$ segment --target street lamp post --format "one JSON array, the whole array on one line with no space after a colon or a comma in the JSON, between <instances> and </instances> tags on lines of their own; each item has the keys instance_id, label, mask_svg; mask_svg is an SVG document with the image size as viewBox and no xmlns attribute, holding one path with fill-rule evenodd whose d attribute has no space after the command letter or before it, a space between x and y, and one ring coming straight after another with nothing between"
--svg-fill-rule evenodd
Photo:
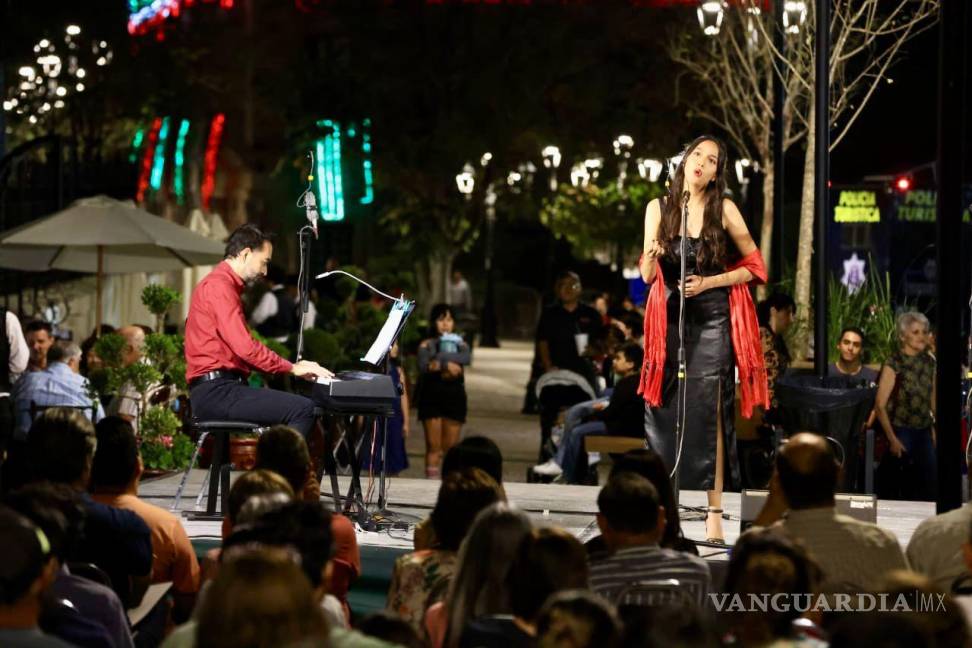
<instances>
[{"instance_id":1,"label":"street lamp post","mask_svg":"<svg viewBox=\"0 0 972 648\"><path fill-rule=\"evenodd\" d=\"M485 218L486 228L485 255L486 287L481 324L481 334L480 347L496 348L500 346L497 335L497 322L495 304L495 278L493 266L494 236L494 230L496 218L495 207L497 196L494 181L487 185L484 197Z\"/></svg>"},{"instance_id":2,"label":"street lamp post","mask_svg":"<svg viewBox=\"0 0 972 648\"><path fill-rule=\"evenodd\" d=\"M549 184L551 192L556 192L558 187L557 172L559 166L561 162L561 153L559 147L552 145L548 145L542 151L543 163L545 168L549 169Z\"/></svg>"}]
</instances>

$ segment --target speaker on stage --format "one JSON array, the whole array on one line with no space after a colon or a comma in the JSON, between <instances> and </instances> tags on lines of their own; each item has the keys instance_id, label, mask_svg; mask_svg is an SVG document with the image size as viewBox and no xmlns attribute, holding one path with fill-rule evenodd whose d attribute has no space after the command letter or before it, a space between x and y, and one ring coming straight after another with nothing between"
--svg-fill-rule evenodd
<instances>
[{"instance_id":1,"label":"speaker on stage","mask_svg":"<svg viewBox=\"0 0 972 648\"><path fill-rule=\"evenodd\" d=\"M835 497L836 509L838 513L849 516L863 522L877 523L877 498L873 495L838 493ZM748 529L752 524L763 507L768 496L768 490L742 489L741 496L740 532L741 533Z\"/></svg>"}]
</instances>

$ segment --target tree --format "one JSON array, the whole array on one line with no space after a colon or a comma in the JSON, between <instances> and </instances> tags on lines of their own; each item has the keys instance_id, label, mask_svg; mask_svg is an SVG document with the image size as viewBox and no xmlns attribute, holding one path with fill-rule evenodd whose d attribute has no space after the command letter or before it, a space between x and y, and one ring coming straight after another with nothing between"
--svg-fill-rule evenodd
<instances>
[{"instance_id":1,"label":"tree","mask_svg":"<svg viewBox=\"0 0 972 648\"><path fill-rule=\"evenodd\" d=\"M934 24L938 9L938 0L858 0L854 2L831 3L830 39L831 45L829 69L831 138L829 151L833 152L850 130L867 104L883 83L890 83L889 69L900 56L905 43ZM795 291L798 322L810 322L814 208L814 152L813 49L806 43L800 50L810 61L810 65L794 66L778 52L774 52L777 61L797 79L803 93L808 96L807 136L800 218ZM805 357L808 347L808 328L804 324L797 338L797 353ZM815 16L811 8L806 34L814 34Z\"/></svg>"},{"instance_id":2,"label":"tree","mask_svg":"<svg viewBox=\"0 0 972 648\"><path fill-rule=\"evenodd\" d=\"M806 135L807 123L805 116L807 94L803 85L811 61L807 56L805 39L787 38L786 65L778 68L774 63L775 51L772 44L773 14L759 10L765 4L756 0L743 0L726 12L720 32L712 37L703 36L695 30L682 30L668 45L669 56L682 68L681 75L699 87L704 100L688 109L688 115L700 117L718 126L741 155L759 162L763 175L763 210L760 228L759 244L767 269L771 269L773 237L773 182L776 166L772 146L773 74L781 74L786 94L783 109L783 152Z\"/></svg>"}]
</instances>

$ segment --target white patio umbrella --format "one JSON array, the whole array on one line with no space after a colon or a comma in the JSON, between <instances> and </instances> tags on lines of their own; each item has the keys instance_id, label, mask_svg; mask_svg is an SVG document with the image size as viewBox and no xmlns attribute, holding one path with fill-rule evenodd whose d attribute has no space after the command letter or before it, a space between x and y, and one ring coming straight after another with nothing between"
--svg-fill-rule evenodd
<instances>
[{"instance_id":1,"label":"white patio umbrella","mask_svg":"<svg viewBox=\"0 0 972 648\"><path fill-rule=\"evenodd\" d=\"M223 243L202 236L182 226L151 214L128 202L119 201L105 196L98 196L78 200L63 211L0 234L0 267L32 271L59 269L96 274L96 329L101 330L102 280L104 274L121 274L141 272L162 272L218 263L223 257Z\"/></svg>"}]
</instances>

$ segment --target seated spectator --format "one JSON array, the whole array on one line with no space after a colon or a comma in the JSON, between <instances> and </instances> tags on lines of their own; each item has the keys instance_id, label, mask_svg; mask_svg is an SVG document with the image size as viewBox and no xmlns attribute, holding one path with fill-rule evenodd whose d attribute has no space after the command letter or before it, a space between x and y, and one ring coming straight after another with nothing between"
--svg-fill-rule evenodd
<instances>
[{"instance_id":1,"label":"seated spectator","mask_svg":"<svg viewBox=\"0 0 972 648\"><path fill-rule=\"evenodd\" d=\"M50 553L50 546L46 535L27 519L5 507L0 507L0 552L5 557L0 562L0 645L30 648L70 648L71 645L54 636L43 633L39 627L42 604L42 598L55 580L57 569L56 561Z\"/></svg>"},{"instance_id":2,"label":"seated spectator","mask_svg":"<svg viewBox=\"0 0 972 648\"><path fill-rule=\"evenodd\" d=\"M776 382L784 376L791 362L791 357L783 335L795 320L796 304L792 297L783 293L775 292L757 305L757 315L760 327L760 336L770 398L770 410L766 415L771 421L775 416L774 410L777 406L774 393Z\"/></svg>"},{"instance_id":3,"label":"seated spectator","mask_svg":"<svg viewBox=\"0 0 972 648\"><path fill-rule=\"evenodd\" d=\"M366 616L356 626L358 631L365 635L405 648L426 648L427 644L422 639L413 627L399 616L384 610Z\"/></svg>"},{"instance_id":4,"label":"seated spectator","mask_svg":"<svg viewBox=\"0 0 972 648\"><path fill-rule=\"evenodd\" d=\"M146 394L140 393L131 382L126 382L120 387L118 392L110 402L107 410L108 414L118 416L132 424L137 434L138 430L138 419ZM125 339L125 344L122 350L121 359L122 367L126 367L141 361L144 355L146 332L143 327L135 325L121 327L116 333Z\"/></svg>"},{"instance_id":5,"label":"seated spectator","mask_svg":"<svg viewBox=\"0 0 972 648\"><path fill-rule=\"evenodd\" d=\"M425 626L434 648L446 647L457 648L463 628L472 619L490 615L509 613L511 608L507 576L520 543L533 527L527 514L500 501L483 510L478 514L460 547L455 574L451 581L445 601L436 603L429 608L425 618Z\"/></svg>"},{"instance_id":6,"label":"seated spectator","mask_svg":"<svg viewBox=\"0 0 972 648\"><path fill-rule=\"evenodd\" d=\"M82 352L82 357L80 365L80 373L88 378L92 373L102 369L104 365L103 359L98 356L94 348L101 334L101 336L116 332L116 328L108 324L102 323L100 333L94 329L89 336L81 343L80 348Z\"/></svg>"},{"instance_id":7,"label":"seated spectator","mask_svg":"<svg viewBox=\"0 0 972 648\"><path fill-rule=\"evenodd\" d=\"M34 320L24 325L24 334L29 350L28 372L40 371L46 368L47 362L47 352L55 343L52 325L46 321Z\"/></svg>"},{"instance_id":8,"label":"seated spectator","mask_svg":"<svg viewBox=\"0 0 972 648\"><path fill-rule=\"evenodd\" d=\"M299 432L285 425L275 425L258 439L255 469L264 469L278 474L286 480L297 497L309 502L318 502L320 498L319 486L311 460L306 440ZM345 608L348 619L350 619L350 608L347 602L347 593L351 585L361 573L361 558L353 523L346 516L337 514L330 516L331 531L335 546L334 559L334 571L330 585L330 592L340 600Z\"/></svg>"},{"instance_id":9,"label":"seated spectator","mask_svg":"<svg viewBox=\"0 0 972 648\"><path fill-rule=\"evenodd\" d=\"M834 497L838 478L839 468L831 449L824 437L813 433L799 433L788 440L778 453L766 503L755 521L756 525L774 524L802 543L824 571L825 591L835 591L849 588L853 591L874 591L892 570L907 569L907 561L894 534L871 523L863 522L836 512Z\"/></svg>"},{"instance_id":10,"label":"seated spectator","mask_svg":"<svg viewBox=\"0 0 972 648\"><path fill-rule=\"evenodd\" d=\"M698 550L694 542L684 536L681 526L678 508L675 502L669 470L656 452L647 448L629 450L615 460L608 479L624 472L629 472L640 475L648 480L655 488L666 513L666 522L664 531L659 543L661 547L672 549L698 555ZM598 535L584 545L592 559L608 551L603 536Z\"/></svg>"},{"instance_id":11,"label":"seated spectator","mask_svg":"<svg viewBox=\"0 0 972 648\"><path fill-rule=\"evenodd\" d=\"M493 440L483 436L470 436L464 438L448 450L443 458L441 474L443 477L453 472L474 467L482 470L495 480L502 490L503 486L503 459L500 449ZM416 525L413 535L413 543L416 550L427 549L435 546L436 540L430 518L426 518Z\"/></svg>"},{"instance_id":12,"label":"seated spectator","mask_svg":"<svg viewBox=\"0 0 972 648\"><path fill-rule=\"evenodd\" d=\"M584 548L575 537L562 529L547 527L534 530L522 540L508 574L507 585L510 597L512 615L488 615L470 620L462 632L459 645L464 648L501 646L505 648L531 647L536 645L536 621L541 609L550 596L563 590L586 589L588 584L588 568Z\"/></svg>"},{"instance_id":13,"label":"seated spectator","mask_svg":"<svg viewBox=\"0 0 972 648\"><path fill-rule=\"evenodd\" d=\"M844 327L839 337L837 347L839 354L838 360L828 366L828 377L841 377L847 380L848 386L857 387L869 387L878 383L878 372L864 365L863 361L864 353L864 334L858 327Z\"/></svg>"},{"instance_id":14,"label":"seated spectator","mask_svg":"<svg viewBox=\"0 0 972 648\"><path fill-rule=\"evenodd\" d=\"M15 404L16 418L15 438L25 439L31 425L31 408L32 404L42 407L59 406L84 408L83 412L90 419L94 414L94 422L104 417L104 412L99 401L92 399L90 387L86 378L79 374L79 366L81 355L79 347L74 344L52 346L47 352L45 368L24 374L14 387L12 395Z\"/></svg>"},{"instance_id":15,"label":"seated spectator","mask_svg":"<svg viewBox=\"0 0 972 648\"><path fill-rule=\"evenodd\" d=\"M541 475L556 476L563 473L567 483L578 483L587 466L587 454L584 450L584 440L586 436L601 435L640 437L644 435L644 399L637 393L644 349L633 343L624 346L614 356L614 371L619 377L608 403L595 405L589 421L581 424L566 432L556 455L546 463L534 467L534 472Z\"/></svg>"},{"instance_id":16,"label":"seated spectator","mask_svg":"<svg viewBox=\"0 0 972 648\"><path fill-rule=\"evenodd\" d=\"M732 552L724 589L728 601L738 594L745 610L735 610L727 604L723 612L729 636L741 646L789 645L794 646L823 646L820 642L807 644L797 640L799 635L794 629L794 621L802 615L795 605L769 605L765 611L750 603L750 595L771 597L777 594L819 594L820 571L801 544L778 529L753 529L740 536Z\"/></svg>"},{"instance_id":17,"label":"seated spectator","mask_svg":"<svg viewBox=\"0 0 972 648\"><path fill-rule=\"evenodd\" d=\"M221 568L201 604L195 635L195 645L208 648L236 648L240 646L264 647L294 645L326 645L328 634L326 621L312 594L312 586L292 552L284 548L262 547L258 548L240 547L237 551L226 554Z\"/></svg>"},{"instance_id":18,"label":"seated spectator","mask_svg":"<svg viewBox=\"0 0 972 648\"><path fill-rule=\"evenodd\" d=\"M706 610L691 606L664 605L655 607L639 606L629 606L618 611L623 623L624 629L621 648L667 648L671 646L702 648L718 648L722 646L719 635Z\"/></svg>"},{"instance_id":19,"label":"seated spectator","mask_svg":"<svg viewBox=\"0 0 972 648\"><path fill-rule=\"evenodd\" d=\"M114 415L101 420L96 427L97 447L92 467L89 489L95 502L135 513L150 527L153 555L152 583L172 582L172 590L175 600L174 618L178 622L188 618L200 586L200 568L193 548L180 519L171 513L138 497L139 482L144 468L133 428L128 422Z\"/></svg>"},{"instance_id":20,"label":"seated spectator","mask_svg":"<svg viewBox=\"0 0 972 648\"><path fill-rule=\"evenodd\" d=\"M539 648L613 648L619 645L621 637L621 624L613 606L603 598L589 591L583 590L567 590L552 595L543 606L538 617L537 630Z\"/></svg>"},{"instance_id":21,"label":"seated spectator","mask_svg":"<svg viewBox=\"0 0 972 648\"><path fill-rule=\"evenodd\" d=\"M890 600L898 601L903 597L919 623L928 630L933 640L930 645L941 646L971 646L972 642L962 607L949 593L934 586L929 579L917 573L902 570L894 572L888 577L883 590L890 595ZM934 602L933 606L927 603Z\"/></svg>"},{"instance_id":22,"label":"seated spectator","mask_svg":"<svg viewBox=\"0 0 972 648\"><path fill-rule=\"evenodd\" d=\"M435 547L406 554L396 559L387 600L387 609L400 615L420 632L427 608L436 601L435 596L443 594L455 570L458 549L476 515L487 506L504 499L502 491L494 479L478 468L469 468L444 475L431 518L437 542Z\"/></svg>"},{"instance_id":23,"label":"seated spectator","mask_svg":"<svg viewBox=\"0 0 972 648\"><path fill-rule=\"evenodd\" d=\"M151 532L145 522L136 513L107 506L93 500L87 492L96 442L95 428L79 410L54 407L45 411L34 421L22 454L15 460L21 464L18 471L29 481L47 481L57 484L65 484L77 491L86 513L85 532L78 545L74 560L94 563L108 574L116 591L127 609L139 603L150 581L152 566Z\"/></svg>"},{"instance_id":24,"label":"seated spectator","mask_svg":"<svg viewBox=\"0 0 972 648\"><path fill-rule=\"evenodd\" d=\"M914 570L930 578L935 586L945 592L953 592L958 584L965 580L967 585L972 571L972 537L969 530L972 525L972 502L967 502L959 508L923 520L914 531L908 544L906 552L909 565Z\"/></svg>"},{"instance_id":25,"label":"seated spectator","mask_svg":"<svg viewBox=\"0 0 972 648\"><path fill-rule=\"evenodd\" d=\"M610 555L592 559L590 569L591 589L615 604L626 588L641 582L676 579L680 589L701 606L705 604L707 595L711 587L711 579L708 564L697 556L658 546L666 525L666 512L653 485L642 476L629 472L623 472L612 477L599 493L597 522Z\"/></svg>"},{"instance_id":26,"label":"seated spectator","mask_svg":"<svg viewBox=\"0 0 972 648\"><path fill-rule=\"evenodd\" d=\"M67 486L40 482L20 488L3 499L5 504L28 519L45 533L50 543L52 556L57 562L56 578L50 590L51 599L68 601L77 614L102 628L109 642L117 648L131 648L133 641L126 612L117 594L110 588L88 578L72 574L68 562L83 531L85 513L77 493ZM74 643L80 643L53 628L47 627L42 621L42 626L52 633ZM76 620L67 615L66 620ZM59 621L66 617L59 615Z\"/></svg>"}]
</instances>

